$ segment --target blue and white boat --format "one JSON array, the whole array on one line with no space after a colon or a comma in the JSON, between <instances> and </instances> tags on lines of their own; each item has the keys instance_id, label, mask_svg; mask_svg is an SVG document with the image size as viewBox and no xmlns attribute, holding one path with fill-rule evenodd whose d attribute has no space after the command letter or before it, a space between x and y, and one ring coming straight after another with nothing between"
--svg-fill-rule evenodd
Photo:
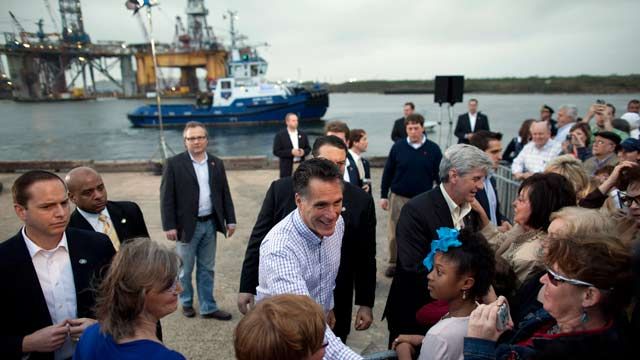
<instances>
[{"instance_id":1,"label":"blue and white boat","mask_svg":"<svg viewBox=\"0 0 640 360\"><path fill-rule=\"evenodd\" d=\"M181 126L190 121L198 121L210 126L257 125L283 122L286 113L297 113L300 122L318 121L324 116L329 105L328 91L320 86L303 87L296 84L271 83L263 79L267 69L267 62L256 53L255 49L251 49L250 56L245 55L241 58L238 49L232 49L227 65L229 77L218 79L211 87L211 91L198 99L195 104L165 104L161 106L163 126ZM159 127L158 110L156 103L138 107L127 115L132 124L139 127Z\"/></svg>"}]
</instances>

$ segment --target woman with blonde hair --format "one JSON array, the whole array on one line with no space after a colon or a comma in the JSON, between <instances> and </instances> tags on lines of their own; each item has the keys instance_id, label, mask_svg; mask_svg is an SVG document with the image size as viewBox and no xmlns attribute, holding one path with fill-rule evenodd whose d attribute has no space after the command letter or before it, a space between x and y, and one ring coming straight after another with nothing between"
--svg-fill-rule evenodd
<instances>
[{"instance_id":1,"label":"woman with blonde hair","mask_svg":"<svg viewBox=\"0 0 640 360\"><path fill-rule=\"evenodd\" d=\"M573 184L576 196L578 202L593 190L591 183L582 165L581 161L570 155L563 155L557 157L548 163L545 169L545 173L555 173L563 176L569 180Z\"/></svg>"},{"instance_id":2,"label":"woman with blonde hair","mask_svg":"<svg viewBox=\"0 0 640 360\"><path fill-rule=\"evenodd\" d=\"M174 312L177 308L178 295L183 291L177 279L180 260L174 252L146 238L141 238L126 243L115 256L105 278L99 287L96 303L96 315L99 322L84 331L73 358L78 360L127 359L146 359L179 360L186 359L182 355L165 347L156 335L156 325L161 318Z\"/></svg>"}]
</instances>

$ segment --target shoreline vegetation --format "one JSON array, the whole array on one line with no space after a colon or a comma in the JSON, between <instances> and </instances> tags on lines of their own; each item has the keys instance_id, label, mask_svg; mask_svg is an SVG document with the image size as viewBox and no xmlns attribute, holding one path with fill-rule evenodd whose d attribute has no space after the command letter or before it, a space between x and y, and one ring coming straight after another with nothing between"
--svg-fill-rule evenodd
<instances>
[{"instance_id":1,"label":"shoreline vegetation","mask_svg":"<svg viewBox=\"0 0 640 360\"><path fill-rule=\"evenodd\" d=\"M590 94L640 93L640 74L632 74L630 75L620 75L598 76L583 75L570 77L554 77L500 78L465 78L465 93L527 94L533 93L552 94L557 93ZM365 80L361 81L354 81L337 84L323 84L333 93L371 93L394 94L432 94L434 89L434 80Z\"/></svg>"}]
</instances>

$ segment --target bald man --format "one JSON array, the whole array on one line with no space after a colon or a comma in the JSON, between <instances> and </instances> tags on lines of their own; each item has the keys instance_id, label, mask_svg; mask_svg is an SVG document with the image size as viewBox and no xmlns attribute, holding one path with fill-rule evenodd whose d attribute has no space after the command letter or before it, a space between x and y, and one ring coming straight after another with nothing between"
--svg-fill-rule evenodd
<instances>
[{"instance_id":1,"label":"bald man","mask_svg":"<svg viewBox=\"0 0 640 360\"><path fill-rule=\"evenodd\" d=\"M140 208L136 203L128 201L108 201L106 188L100 174L93 169L88 167L78 167L73 169L64 177L68 188L69 199L77 206L71 217L69 226L76 228L100 232L109 236L115 248L119 249L120 244L127 240L138 237L150 237Z\"/></svg>"}]
</instances>

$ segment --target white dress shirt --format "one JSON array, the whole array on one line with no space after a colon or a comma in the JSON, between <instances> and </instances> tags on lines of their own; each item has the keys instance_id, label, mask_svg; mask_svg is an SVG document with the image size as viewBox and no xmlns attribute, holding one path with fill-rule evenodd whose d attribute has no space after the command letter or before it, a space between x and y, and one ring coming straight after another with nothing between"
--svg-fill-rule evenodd
<instances>
[{"instance_id":1,"label":"white dress shirt","mask_svg":"<svg viewBox=\"0 0 640 360\"><path fill-rule=\"evenodd\" d=\"M67 319L73 319L77 318L77 307L76 292L73 273L68 248L66 234L63 234L61 241L54 249L48 250L43 249L34 243L27 235L23 226L22 234L33 263L47 306L53 324L58 324ZM73 356L75 346L68 336L61 349L55 351L54 356L56 360L69 358Z\"/></svg>"},{"instance_id":2,"label":"white dress shirt","mask_svg":"<svg viewBox=\"0 0 640 360\"><path fill-rule=\"evenodd\" d=\"M293 149L299 149L299 141L297 128L296 130L292 132L288 130L287 131L291 142L293 146ZM294 162L298 162L302 159L301 158L296 156L293 159Z\"/></svg>"},{"instance_id":3,"label":"white dress shirt","mask_svg":"<svg viewBox=\"0 0 640 360\"><path fill-rule=\"evenodd\" d=\"M543 172L547 164L553 159L559 155L562 149L561 147L561 143L554 141L550 139L542 148L538 148L532 140L526 144L518 155L513 161L512 166L512 173L524 173L528 172L535 173Z\"/></svg>"},{"instance_id":4,"label":"white dress shirt","mask_svg":"<svg viewBox=\"0 0 640 360\"><path fill-rule=\"evenodd\" d=\"M439 186L442 193L449 208L453 223L455 228L459 230L464 228L464 222L463 220L466 215L470 213L471 209L471 205L467 202L460 206L454 202L447 192L442 182Z\"/></svg>"},{"instance_id":5,"label":"white dress shirt","mask_svg":"<svg viewBox=\"0 0 640 360\"><path fill-rule=\"evenodd\" d=\"M426 135L423 134L422 141L421 139L420 143L413 143L411 142L409 137L407 137L407 143L412 147L417 150L418 149L426 142Z\"/></svg>"},{"instance_id":6,"label":"white dress shirt","mask_svg":"<svg viewBox=\"0 0 640 360\"><path fill-rule=\"evenodd\" d=\"M470 123L470 128L472 133L475 132L475 128L477 117L477 112L474 114L473 114L469 112L468 114Z\"/></svg>"},{"instance_id":7,"label":"white dress shirt","mask_svg":"<svg viewBox=\"0 0 640 360\"><path fill-rule=\"evenodd\" d=\"M191 153L189 153L197 178L199 189L198 216L206 216L212 214L213 210L213 206L211 200L211 191L209 182L208 157L206 153L204 159L199 162L194 159Z\"/></svg>"},{"instance_id":8,"label":"white dress shirt","mask_svg":"<svg viewBox=\"0 0 640 360\"><path fill-rule=\"evenodd\" d=\"M111 227L115 229L113 222L108 211L106 207L99 213L93 213L87 212L77 207L78 212L83 216L96 232L104 233L104 224L98 220L100 215L105 215L110 223Z\"/></svg>"}]
</instances>

